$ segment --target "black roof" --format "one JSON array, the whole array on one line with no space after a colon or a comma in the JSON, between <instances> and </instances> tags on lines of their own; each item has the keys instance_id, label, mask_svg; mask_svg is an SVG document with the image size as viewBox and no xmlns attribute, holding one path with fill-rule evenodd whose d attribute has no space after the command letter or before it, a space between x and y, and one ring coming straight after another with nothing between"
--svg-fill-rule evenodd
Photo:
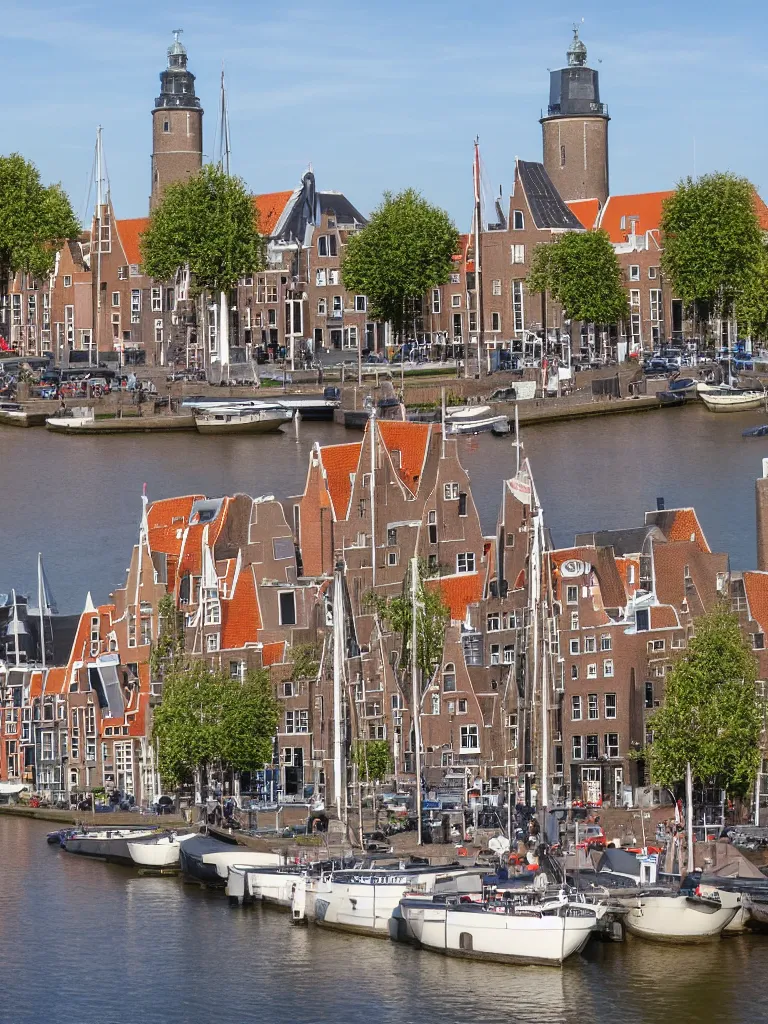
<instances>
[{"instance_id":1,"label":"black roof","mask_svg":"<svg viewBox=\"0 0 768 1024\"><path fill-rule=\"evenodd\" d=\"M642 527L614 530L607 530L577 534L575 538L575 546L611 547L616 555L621 557L642 552L647 538L652 534L661 540L663 536L656 526L643 526Z\"/></svg>"},{"instance_id":2,"label":"black roof","mask_svg":"<svg viewBox=\"0 0 768 1024\"><path fill-rule=\"evenodd\" d=\"M561 197L545 170L543 164L540 163L518 160L518 172L535 225L538 229L584 230L583 225L570 210Z\"/></svg>"}]
</instances>

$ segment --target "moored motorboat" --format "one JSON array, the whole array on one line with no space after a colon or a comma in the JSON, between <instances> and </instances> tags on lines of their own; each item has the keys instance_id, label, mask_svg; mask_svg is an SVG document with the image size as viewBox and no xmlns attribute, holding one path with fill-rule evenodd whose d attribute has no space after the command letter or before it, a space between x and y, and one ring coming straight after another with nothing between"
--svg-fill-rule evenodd
<instances>
[{"instance_id":1,"label":"moored motorboat","mask_svg":"<svg viewBox=\"0 0 768 1024\"><path fill-rule=\"evenodd\" d=\"M694 893L649 891L618 899L628 910L625 920L627 929L630 933L652 941L676 943L696 943L718 938L740 909L742 899L741 894L709 886L698 886Z\"/></svg>"},{"instance_id":2,"label":"moored motorboat","mask_svg":"<svg viewBox=\"0 0 768 1024\"><path fill-rule=\"evenodd\" d=\"M748 429L742 432L742 437L762 437L768 435L768 425L762 425L757 427Z\"/></svg>"},{"instance_id":3,"label":"moored motorboat","mask_svg":"<svg viewBox=\"0 0 768 1024\"><path fill-rule=\"evenodd\" d=\"M265 433L275 431L292 419L292 412L277 405L272 406L250 407L228 406L196 410L194 415L196 428L200 434L216 434Z\"/></svg>"},{"instance_id":4,"label":"moored motorboat","mask_svg":"<svg viewBox=\"0 0 768 1024\"><path fill-rule=\"evenodd\" d=\"M79 831L69 835L64 841L64 847L68 852L121 863L133 863L128 847L128 842L156 835L156 829L124 828L87 831Z\"/></svg>"},{"instance_id":5,"label":"moored motorboat","mask_svg":"<svg viewBox=\"0 0 768 1024\"><path fill-rule=\"evenodd\" d=\"M248 866L237 863L229 868L226 890L230 899L240 902L259 901L290 909L293 893L297 883L307 875L307 867L268 867Z\"/></svg>"},{"instance_id":6,"label":"moored motorboat","mask_svg":"<svg viewBox=\"0 0 768 1024\"><path fill-rule=\"evenodd\" d=\"M211 837L199 835L181 844L179 852L179 864L185 875L208 885L223 887L226 883L230 867L235 865L248 866L277 866L284 860L280 854L250 850L244 847L233 845Z\"/></svg>"},{"instance_id":7,"label":"moored motorboat","mask_svg":"<svg viewBox=\"0 0 768 1024\"><path fill-rule=\"evenodd\" d=\"M760 407L765 402L766 394L765 389L743 389L728 385L714 386L699 382L697 386L697 393L708 409L714 412L731 412L746 411Z\"/></svg>"},{"instance_id":8,"label":"moored motorboat","mask_svg":"<svg viewBox=\"0 0 768 1024\"><path fill-rule=\"evenodd\" d=\"M292 899L292 917L295 922L306 918L326 927L382 937L389 936L389 919L406 893L415 890L426 893L460 894L481 892L482 886L482 872L477 869L467 869L456 866L424 866L410 868L372 869L334 871L324 876L303 878L296 884Z\"/></svg>"},{"instance_id":9,"label":"moored motorboat","mask_svg":"<svg viewBox=\"0 0 768 1024\"><path fill-rule=\"evenodd\" d=\"M670 380L668 386L668 391L677 394L696 394L698 381L691 377L677 377Z\"/></svg>"},{"instance_id":10,"label":"moored motorboat","mask_svg":"<svg viewBox=\"0 0 768 1024\"><path fill-rule=\"evenodd\" d=\"M511 963L559 965L582 949L606 912L605 903L587 901L583 895L561 891L539 895L528 893L509 898L460 899L454 896L426 898L420 895L409 895L400 900L399 911L409 937L421 946L447 955Z\"/></svg>"},{"instance_id":11,"label":"moored motorboat","mask_svg":"<svg viewBox=\"0 0 768 1024\"><path fill-rule=\"evenodd\" d=\"M684 405L687 401L687 392L661 391L656 393L656 397L663 406L670 407L675 407Z\"/></svg>"},{"instance_id":12,"label":"moored motorboat","mask_svg":"<svg viewBox=\"0 0 768 1024\"><path fill-rule=\"evenodd\" d=\"M137 866L161 868L176 866L179 862L179 852L181 844L194 838L195 833L179 834L175 831L168 834L129 841L127 845L131 859Z\"/></svg>"},{"instance_id":13,"label":"moored motorboat","mask_svg":"<svg viewBox=\"0 0 768 1024\"><path fill-rule=\"evenodd\" d=\"M471 434L494 431L503 431L504 427L509 428L508 418L504 415L494 414L490 406L484 405L468 406L452 409L445 413L445 429L446 435Z\"/></svg>"}]
</instances>

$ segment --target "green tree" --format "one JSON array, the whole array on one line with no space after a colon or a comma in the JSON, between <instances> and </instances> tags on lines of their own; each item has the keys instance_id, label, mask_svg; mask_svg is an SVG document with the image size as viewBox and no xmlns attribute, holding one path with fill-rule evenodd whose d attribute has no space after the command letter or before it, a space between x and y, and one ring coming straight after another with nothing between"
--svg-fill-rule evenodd
<instances>
[{"instance_id":1,"label":"green tree","mask_svg":"<svg viewBox=\"0 0 768 1024\"><path fill-rule=\"evenodd\" d=\"M43 186L38 169L18 154L0 157L0 288L5 289L9 276L23 271L41 279L53 270L57 252L66 240L78 238L81 229L66 194L58 184Z\"/></svg>"},{"instance_id":2,"label":"green tree","mask_svg":"<svg viewBox=\"0 0 768 1024\"><path fill-rule=\"evenodd\" d=\"M748 283L736 298L734 305L734 311L737 322L743 332L755 338L763 340L768 338L768 249L763 245L761 256L754 273Z\"/></svg>"},{"instance_id":3,"label":"green tree","mask_svg":"<svg viewBox=\"0 0 768 1024\"><path fill-rule=\"evenodd\" d=\"M188 266L198 289L220 295L220 350L222 363L228 362L229 326L228 295L242 275L253 273L264 266L265 252L264 241L258 230L257 214L252 199L242 179L230 176L214 165L206 165L200 172L187 180L169 185L160 203L152 212L147 230L141 237L142 264L145 273L159 280L171 280L181 267Z\"/></svg>"},{"instance_id":4,"label":"green tree","mask_svg":"<svg viewBox=\"0 0 768 1024\"><path fill-rule=\"evenodd\" d=\"M354 745L352 753L353 759L358 766L361 776L376 784L382 782L393 768L393 761L388 742L384 740L360 740Z\"/></svg>"},{"instance_id":5,"label":"green tree","mask_svg":"<svg viewBox=\"0 0 768 1024\"><path fill-rule=\"evenodd\" d=\"M417 644L416 661L424 680L430 680L442 659L446 629L451 616L438 586L425 585L426 572L424 563L421 559L418 564L419 579L417 585L417 620L416 624ZM411 662L413 601L410 597L410 572L404 583L403 594L392 599L369 593L366 599L366 606L378 615L386 629L402 636L400 668L406 668Z\"/></svg>"},{"instance_id":6,"label":"green tree","mask_svg":"<svg viewBox=\"0 0 768 1024\"><path fill-rule=\"evenodd\" d=\"M764 266L765 252L755 205L755 190L750 181L730 173L715 173L695 179L689 177L679 182L675 191L664 203L661 224L663 250L662 269L675 294L690 306L696 300L707 302L715 316L727 318L733 315L735 299L755 288L755 278Z\"/></svg>"},{"instance_id":7,"label":"green tree","mask_svg":"<svg viewBox=\"0 0 768 1024\"><path fill-rule=\"evenodd\" d=\"M627 318L627 297L623 287L621 267L608 234L603 231L574 232L563 233L552 242L539 245L534 249L528 281L531 291L548 292L553 299L560 304L569 319L603 325L615 324Z\"/></svg>"},{"instance_id":8,"label":"green tree","mask_svg":"<svg viewBox=\"0 0 768 1024\"><path fill-rule=\"evenodd\" d=\"M177 610L172 595L166 594L161 599L158 605L158 637L150 652L150 666L153 677L162 679L169 668L173 668L183 659L184 651L184 638L183 615Z\"/></svg>"},{"instance_id":9,"label":"green tree","mask_svg":"<svg viewBox=\"0 0 768 1024\"><path fill-rule=\"evenodd\" d=\"M348 239L342 265L342 276L345 289L368 296L370 315L376 319L392 322L396 335L403 341L407 301L423 297L430 289L446 282L450 275L459 240L458 232L446 212L426 201L416 190L409 188L398 194L385 193L382 202L373 212L369 222L363 230Z\"/></svg>"},{"instance_id":10,"label":"green tree","mask_svg":"<svg viewBox=\"0 0 768 1024\"><path fill-rule=\"evenodd\" d=\"M267 672L251 672L243 682L212 670L201 661L185 665L177 664L166 672L162 703L154 713L153 738L158 743L158 764L162 778L176 785L193 774L210 768L238 772L257 769L271 759L272 741L277 723L279 710L268 683Z\"/></svg>"},{"instance_id":11,"label":"green tree","mask_svg":"<svg viewBox=\"0 0 768 1024\"><path fill-rule=\"evenodd\" d=\"M685 777L688 762L695 780L705 783L716 781L729 792L745 795L754 780L760 763L760 738L762 718L755 690L756 661L740 629L738 619L722 606L696 620L696 632L685 651L667 676L663 706L649 719L654 739L647 751L654 783L671 788Z\"/></svg>"}]
</instances>

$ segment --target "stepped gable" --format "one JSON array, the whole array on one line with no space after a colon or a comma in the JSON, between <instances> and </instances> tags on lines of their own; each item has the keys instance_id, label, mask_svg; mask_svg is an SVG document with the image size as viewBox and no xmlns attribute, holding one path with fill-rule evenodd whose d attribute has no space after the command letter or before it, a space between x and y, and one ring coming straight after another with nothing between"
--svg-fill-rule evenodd
<instances>
[{"instance_id":1,"label":"stepped gable","mask_svg":"<svg viewBox=\"0 0 768 1024\"><path fill-rule=\"evenodd\" d=\"M401 479L411 493L415 495L418 491L419 484L427 456L432 425L402 421L377 421L377 433L390 455L395 451L400 451L400 465L393 461Z\"/></svg>"},{"instance_id":2,"label":"stepped gable","mask_svg":"<svg viewBox=\"0 0 768 1024\"><path fill-rule=\"evenodd\" d=\"M325 473L326 483L335 521L347 519L347 513L352 490L352 474L356 473L362 448L361 442L320 447L320 454L322 466Z\"/></svg>"},{"instance_id":3,"label":"stepped gable","mask_svg":"<svg viewBox=\"0 0 768 1024\"><path fill-rule=\"evenodd\" d=\"M540 230L583 230L582 223L564 202L541 163L517 160L517 166L519 177L535 226Z\"/></svg>"},{"instance_id":4,"label":"stepped gable","mask_svg":"<svg viewBox=\"0 0 768 1024\"><path fill-rule=\"evenodd\" d=\"M646 523L655 525L660 529L669 542L680 542L685 541L695 543L702 552L711 552L694 509L690 508L674 509L646 513Z\"/></svg>"},{"instance_id":5,"label":"stepped gable","mask_svg":"<svg viewBox=\"0 0 768 1024\"><path fill-rule=\"evenodd\" d=\"M479 602L483 596L483 582L479 572L458 574L427 580L425 584L427 588L440 591L443 600L450 610L451 622L462 622L466 620L468 606Z\"/></svg>"},{"instance_id":6,"label":"stepped gable","mask_svg":"<svg viewBox=\"0 0 768 1024\"><path fill-rule=\"evenodd\" d=\"M221 601L222 626L221 631L221 649L240 649L247 643L257 643L258 633L262 627L262 623L253 566L249 566L241 571L236 580L232 596Z\"/></svg>"}]
</instances>

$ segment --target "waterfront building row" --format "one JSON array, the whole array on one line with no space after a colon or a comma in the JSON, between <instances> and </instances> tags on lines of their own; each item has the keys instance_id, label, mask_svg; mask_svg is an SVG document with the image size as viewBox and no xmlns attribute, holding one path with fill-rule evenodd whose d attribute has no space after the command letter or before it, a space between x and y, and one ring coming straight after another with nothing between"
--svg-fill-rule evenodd
<instances>
[{"instance_id":1,"label":"waterfront building row","mask_svg":"<svg viewBox=\"0 0 768 1024\"><path fill-rule=\"evenodd\" d=\"M462 237L449 280L411 304L408 335L433 355L452 355L468 346L474 352L480 334L487 349L510 349L534 358L544 335L556 355L561 334L569 337L573 356L616 355L653 348L691 333L682 301L674 296L661 271L661 213L668 191L614 196L609 191L608 111L600 99L598 72L588 67L586 48L576 34L567 54L567 67L550 72L550 102L542 122L542 162L516 160L510 192L482 214L482 230ZM267 264L261 271L243 278L229 297L229 344L223 344L217 297L190 299L190 282L180 273L175 281L157 282L142 273L140 239L149 218L118 218L108 187L87 229L58 253L55 270L47 282L17 275L0 301L0 334L23 355L50 354L64 362L72 351L126 364L193 366L219 372L228 364L267 358L298 362L332 352L393 351L390 327L371 318L367 296L349 293L342 284L341 265L348 237L365 227L366 219L343 193L317 188L313 171L307 170L296 188L253 196L259 227L267 242ZM596 229L607 231L621 264L629 305L629 319L602 337L593 325L570 324L547 296L531 293L527 282L533 250L564 232ZM203 165L203 111L184 47L176 35L152 110L151 208L156 206L168 184L187 178ZM756 194L756 208L762 227L768 230L768 208ZM480 240L479 276L474 249Z\"/></svg>"},{"instance_id":2,"label":"waterfront building row","mask_svg":"<svg viewBox=\"0 0 768 1024\"><path fill-rule=\"evenodd\" d=\"M638 527L582 534L563 550L551 545L528 461L522 452L519 471L501 487L495 530L485 534L472 495L470 475L438 425L371 420L362 441L313 447L303 492L291 498L189 495L146 504L125 582L103 606L88 601L81 615L65 619L49 614L43 587L42 613L15 597L0 608L0 689L4 699L0 779L28 783L49 799L67 802L99 789L116 790L147 803L160 791L151 731L153 709L162 698L163 675L150 667L150 654L162 628L161 601L170 596L182 627L185 652L239 679L252 669L267 669L281 711L276 741L282 797L295 800L318 794L332 801L337 721L345 759L358 739L386 741L392 757L392 781L405 790L415 785L414 711L407 648L369 598L403 595L412 558L420 560L426 587L438 590L448 610L444 647L431 679L422 680L419 705L425 785L439 794L481 781L490 790L512 786L521 800L557 803L596 797L615 805L654 799L642 750L652 740L651 713L663 702L666 673L693 636L697 617L724 599L739 616L759 663L760 680L768 679L768 551L761 552L756 572L731 572L726 554L711 551L694 509L649 511ZM333 614L344 622L342 707L333 696ZM761 511L760 546L768 533Z\"/></svg>"}]
</instances>

